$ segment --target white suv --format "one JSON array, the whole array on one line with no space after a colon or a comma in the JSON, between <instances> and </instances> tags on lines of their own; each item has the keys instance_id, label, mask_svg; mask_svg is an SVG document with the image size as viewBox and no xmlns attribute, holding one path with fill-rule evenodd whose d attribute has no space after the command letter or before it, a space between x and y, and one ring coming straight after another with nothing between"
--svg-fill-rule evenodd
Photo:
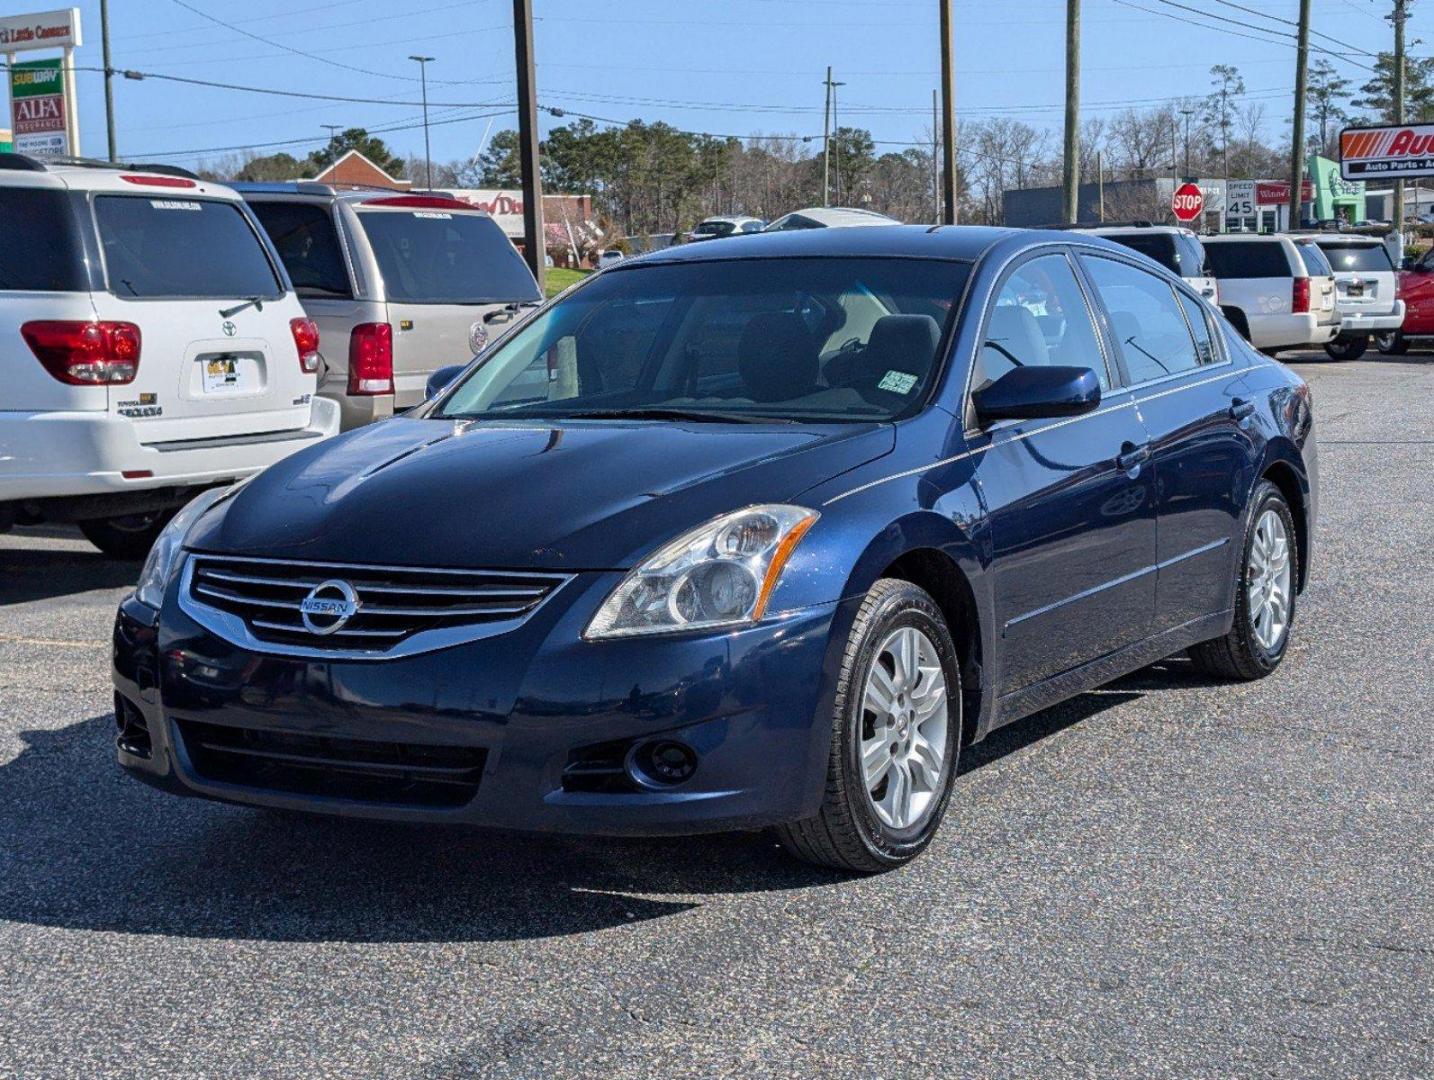
<instances>
[{"instance_id":1,"label":"white suv","mask_svg":"<svg viewBox=\"0 0 1434 1080\"><path fill-rule=\"evenodd\" d=\"M1331 264L1337 289L1336 302L1341 318L1340 335L1325 346L1327 353L1334 359L1353 360L1365 354L1372 336L1399 330L1405 320L1405 303L1398 295L1397 274L1386 243L1378 237L1361 235L1321 234L1312 238Z\"/></svg>"},{"instance_id":2,"label":"white suv","mask_svg":"<svg viewBox=\"0 0 1434 1080\"><path fill-rule=\"evenodd\" d=\"M1310 238L1276 234L1262 235L1230 234L1204 237L1205 250L1218 283L1220 308L1232 324L1257 348L1272 354L1282 349L1322 346L1336 338L1340 331L1340 316L1336 305L1333 272L1323 254Z\"/></svg>"},{"instance_id":3,"label":"white suv","mask_svg":"<svg viewBox=\"0 0 1434 1080\"><path fill-rule=\"evenodd\" d=\"M6 392L0 400L0 528L51 521L74 521L98 548L117 557L140 557L173 511L203 488L238 480L339 430L338 405L315 397L319 339L263 232L235 192L168 167L46 163L16 154L0 154L0 366Z\"/></svg>"}]
</instances>

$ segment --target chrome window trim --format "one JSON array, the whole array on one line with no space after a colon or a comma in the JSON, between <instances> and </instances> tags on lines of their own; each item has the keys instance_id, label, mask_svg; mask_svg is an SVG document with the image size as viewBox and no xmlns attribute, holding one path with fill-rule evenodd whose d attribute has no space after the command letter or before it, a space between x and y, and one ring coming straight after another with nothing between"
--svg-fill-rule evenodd
<instances>
[{"instance_id":1,"label":"chrome window trim","mask_svg":"<svg viewBox=\"0 0 1434 1080\"><path fill-rule=\"evenodd\" d=\"M360 660L383 661L405 658L501 635L517 628L533 616L572 579L573 575L547 571L500 571L377 565L218 555L186 551L177 596L179 608L202 627L232 644L252 652L283 657L322 660ZM203 604L191 595L195 564L198 559L276 565L294 565L337 570L415 571L432 574L481 574L496 576L550 578L554 583L542 600L519 617L497 621L419 631L387 649L325 648L273 643L259 639L250 631L243 617Z\"/></svg>"}]
</instances>

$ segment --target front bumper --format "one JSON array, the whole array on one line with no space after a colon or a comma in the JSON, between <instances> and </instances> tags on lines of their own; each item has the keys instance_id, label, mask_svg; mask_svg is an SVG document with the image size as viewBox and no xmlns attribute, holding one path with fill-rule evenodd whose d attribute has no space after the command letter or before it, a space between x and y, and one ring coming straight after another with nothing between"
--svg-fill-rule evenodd
<instances>
[{"instance_id":1,"label":"front bumper","mask_svg":"<svg viewBox=\"0 0 1434 1080\"><path fill-rule=\"evenodd\" d=\"M0 412L0 502L79 496L123 495L161 488L203 486L241 479L322 438L338 434L340 413L333 403L316 397L311 402L309 423L303 428L288 432L200 441L189 445L141 444L135 422L104 412Z\"/></svg>"},{"instance_id":2,"label":"front bumper","mask_svg":"<svg viewBox=\"0 0 1434 1080\"><path fill-rule=\"evenodd\" d=\"M177 607L173 583L161 617L130 597L120 607L114 631L114 679L119 717L143 720L144 739L120 738L117 761L138 778L170 792L232 802L361 817L577 833L659 835L749 828L812 816L821 802L829 745L834 667L856 603L822 604L752 628L724 633L585 643L580 631L621 575L581 573L520 626L502 635L396 660L309 660L247 651L198 626ZM481 776L460 805L440 805L385 794L375 797L292 790L221 774L205 762L203 731L240 739L246 731L316 746L397 745L399 753L426 760L440 747L481 752ZM683 784L659 789L628 784L609 790L589 790L573 782L573 763L623 754L659 736L679 740L698 753L697 772Z\"/></svg>"},{"instance_id":3,"label":"front bumper","mask_svg":"<svg viewBox=\"0 0 1434 1080\"><path fill-rule=\"evenodd\" d=\"M1406 311L1404 300L1397 300L1394 310L1390 312L1376 313L1341 309L1340 337L1357 337L1400 329L1403 325Z\"/></svg>"}]
</instances>

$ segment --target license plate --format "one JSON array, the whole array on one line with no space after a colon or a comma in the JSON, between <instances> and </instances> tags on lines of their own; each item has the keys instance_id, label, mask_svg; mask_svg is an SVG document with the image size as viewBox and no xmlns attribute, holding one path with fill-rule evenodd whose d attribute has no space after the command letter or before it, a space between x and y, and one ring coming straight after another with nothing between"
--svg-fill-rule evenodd
<instances>
[{"instance_id":1,"label":"license plate","mask_svg":"<svg viewBox=\"0 0 1434 1080\"><path fill-rule=\"evenodd\" d=\"M1362 297L1364 293L1364 287L1363 283L1349 283L1346 287L1346 295L1352 297Z\"/></svg>"},{"instance_id":2,"label":"license plate","mask_svg":"<svg viewBox=\"0 0 1434 1080\"><path fill-rule=\"evenodd\" d=\"M231 357L219 357L202 361L203 390L205 394L241 391L245 389L242 369L237 358Z\"/></svg>"}]
</instances>

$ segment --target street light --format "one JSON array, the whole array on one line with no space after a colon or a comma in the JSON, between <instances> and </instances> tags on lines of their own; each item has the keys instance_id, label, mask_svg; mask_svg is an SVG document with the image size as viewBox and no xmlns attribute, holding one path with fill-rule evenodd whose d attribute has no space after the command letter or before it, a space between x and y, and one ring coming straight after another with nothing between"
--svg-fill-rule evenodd
<instances>
[{"instance_id":1,"label":"street light","mask_svg":"<svg viewBox=\"0 0 1434 1080\"><path fill-rule=\"evenodd\" d=\"M425 163L426 185L427 189L431 190L433 186L432 181L431 154L429 138L429 130L428 109L426 95L426 64L437 59L430 56L410 55L409 59L419 63L421 74L422 97L423 107L423 121L425 144Z\"/></svg>"}]
</instances>

